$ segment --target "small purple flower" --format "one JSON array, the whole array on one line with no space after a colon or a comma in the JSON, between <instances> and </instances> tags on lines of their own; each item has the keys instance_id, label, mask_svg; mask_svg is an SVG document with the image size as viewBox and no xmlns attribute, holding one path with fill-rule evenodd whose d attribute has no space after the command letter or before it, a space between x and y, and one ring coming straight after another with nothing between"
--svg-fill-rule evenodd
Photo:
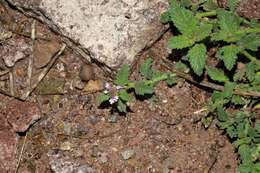
<instances>
[{"instance_id":1,"label":"small purple flower","mask_svg":"<svg viewBox=\"0 0 260 173\"><path fill-rule=\"evenodd\" d=\"M122 86L118 86L120 85L116 86L116 89L119 90L125 88Z\"/></svg>"},{"instance_id":2,"label":"small purple flower","mask_svg":"<svg viewBox=\"0 0 260 173\"><path fill-rule=\"evenodd\" d=\"M105 88L106 90L110 90L111 89L111 85L107 82L105 84Z\"/></svg>"},{"instance_id":3,"label":"small purple flower","mask_svg":"<svg viewBox=\"0 0 260 173\"><path fill-rule=\"evenodd\" d=\"M113 96L113 97L109 99L109 102L111 105L117 102L119 98L118 96Z\"/></svg>"}]
</instances>

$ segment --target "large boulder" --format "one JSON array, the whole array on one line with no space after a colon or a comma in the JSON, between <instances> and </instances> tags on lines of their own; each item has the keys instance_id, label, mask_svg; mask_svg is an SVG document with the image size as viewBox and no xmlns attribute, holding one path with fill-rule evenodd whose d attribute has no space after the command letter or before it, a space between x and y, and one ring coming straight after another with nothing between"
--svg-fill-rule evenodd
<instances>
[{"instance_id":1,"label":"large boulder","mask_svg":"<svg viewBox=\"0 0 260 173\"><path fill-rule=\"evenodd\" d=\"M167 27L162 25L159 20L160 14L166 10L168 6L168 0L94 0L7 0L13 5L25 13L38 18L49 25L53 30L61 34L66 42L73 42L73 47L86 57L93 59L111 69L118 69L122 64L127 63L131 65L138 54L160 37Z\"/></svg>"}]
</instances>

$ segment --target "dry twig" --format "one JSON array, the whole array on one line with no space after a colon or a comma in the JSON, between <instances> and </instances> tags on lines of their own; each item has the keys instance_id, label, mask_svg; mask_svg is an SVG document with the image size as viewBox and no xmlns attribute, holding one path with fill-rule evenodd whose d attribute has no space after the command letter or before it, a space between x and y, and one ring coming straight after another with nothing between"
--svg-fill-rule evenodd
<instances>
[{"instance_id":1,"label":"dry twig","mask_svg":"<svg viewBox=\"0 0 260 173\"><path fill-rule=\"evenodd\" d=\"M42 71L38 77L37 82L36 82L23 94L21 98L22 100L26 100L31 93L38 85L47 74L56 61L63 52L65 50L66 46L67 45L63 44L59 51L50 61L46 68Z\"/></svg>"},{"instance_id":2,"label":"dry twig","mask_svg":"<svg viewBox=\"0 0 260 173\"><path fill-rule=\"evenodd\" d=\"M28 77L27 84L28 82L28 88L32 87L31 86L31 82L33 69L34 53L34 49L35 37L36 30L35 28L36 22L34 19L32 24L31 28L32 26L31 30L32 28L31 33L31 37L32 41L31 50L32 52L30 57L29 58L28 69L27 73Z\"/></svg>"},{"instance_id":3,"label":"dry twig","mask_svg":"<svg viewBox=\"0 0 260 173\"><path fill-rule=\"evenodd\" d=\"M223 86L212 83L209 82L204 80L205 81L198 82L194 80L191 76L177 70L171 62L167 60L163 59L162 62L163 66L169 70L177 75L177 76L182 78L194 84L205 87L215 90L222 91L224 91L224 87ZM250 92L242 91L238 89L233 90L234 94L244 96L256 97L260 97L260 93L258 92Z\"/></svg>"},{"instance_id":4,"label":"dry twig","mask_svg":"<svg viewBox=\"0 0 260 173\"><path fill-rule=\"evenodd\" d=\"M27 133L26 133L23 143L19 157L15 172L16 173L18 172L20 164L24 150L27 138Z\"/></svg>"}]
</instances>

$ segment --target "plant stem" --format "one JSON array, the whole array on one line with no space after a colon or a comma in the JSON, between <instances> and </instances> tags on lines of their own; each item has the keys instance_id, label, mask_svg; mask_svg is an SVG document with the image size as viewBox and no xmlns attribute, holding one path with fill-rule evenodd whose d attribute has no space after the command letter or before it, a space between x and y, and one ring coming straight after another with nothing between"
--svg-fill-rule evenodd
<instances>
[{"instance_id":1,"label":"plant stem","mask_svg":"<svg viewBox=\"0 0 260 173\"><path fill-rule=\"evenodd\" d=\"M216 16L216 14L217 14L215 10L214 11L199 13L197 13L195 17L199 19L204 18L202 17L207 17Z\"/></svg>"},{"instance_id":2,"label":"plant stem","mask_svg":"<svg viewBox=\"0 0 260 173\"><path fill-rule=\"evenodd\" d=\"M170 74L165 73L151 80L144 80L144 82L146 85L150 85L160 81L162 81L172 77L175 77L176 75L177 74L173 73ZM128 84L126 88L127 90L130 89L135 88L135 84L136 84L135 82L132 82L128 83Z\"/></svg>"},{"instance_id":3,"label":"plant stem","mask_svg":"<svg viewBox=\"0 0 260 173\"><path fill-rule=\"evenodd\" d=\"M250 54L245 50L244 49L241 53L251 61L254 62L259 66L260 66L260 61L255 57Z\"/></svg>"},{"instance_id":4,"label":"plant stem","mask_svg":"<svg viewBox=\"0 0 260 173\"><path fill-rule=\"evenodd\" d=\"M236 32L235 33L235 34L239 34L250 33L260 33L260 28L247 28L245 29L240 30Z\"/></svg>"}]
</instances>

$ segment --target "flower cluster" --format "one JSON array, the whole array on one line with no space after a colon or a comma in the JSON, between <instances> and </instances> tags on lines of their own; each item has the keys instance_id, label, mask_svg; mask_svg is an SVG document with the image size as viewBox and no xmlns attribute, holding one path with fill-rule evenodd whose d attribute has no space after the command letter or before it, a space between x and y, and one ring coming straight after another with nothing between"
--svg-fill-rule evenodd
<instances>
[{"instance_id":1,"label":"flower cluster","mask_svg":"<svg viewBox=\"0 0 260 173\"><path fill-rule=\"evenodd\" d=\"M116 91L123 89L125 88L122 86L116 85L112 85L106 82L105 85L105 90L102 92L105 94L107 94L110 93L115 87ZM112 105L118 101L119 99L120 98L116 95L114 96L113 96L109 99L109 103Z\"/></svg>"}]
</instances>

